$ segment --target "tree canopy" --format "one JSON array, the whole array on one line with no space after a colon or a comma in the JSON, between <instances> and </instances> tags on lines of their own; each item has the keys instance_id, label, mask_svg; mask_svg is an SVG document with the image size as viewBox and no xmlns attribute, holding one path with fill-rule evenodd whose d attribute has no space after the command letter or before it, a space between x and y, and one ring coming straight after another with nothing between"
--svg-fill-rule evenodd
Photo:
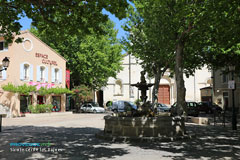
<instances>
[{"instance_id":1,"label":"tree canopy","mask_svg":"<svg viewBox=\"0 0 240 160\"><path fill-rule=\"evenodd\" d=\"M174 65L173 60L174 62L174 51L173 53L171 46L165 46L164 38L160 38L163 34L158 33L162 31L153 27L158 26L156 25L150 27L150 18L154 18L154 14L153 10L145 10L143 4L139 1L134 1L136 7L130 6L128 12L129 13L128 20L124 27L125 30L129 32L127 39L123 40L127 51L133 55L141 60L141 64L144 70L147 71L149 77L154 77L155 81L155 85L154 85L152 97L153 97L152 101L155 102L157 99L158 89L160 80L164 73L168 68L172 68ZM149 31L152 32L153 30L160 36L156 39L149 35ZM167 48L165 47L170 47L171 49ZM148 11L148 14L145 12Z\"/></svg>"},{"instance_id":2,"label":"tree canopy","mask_svg":"<svg viewBox=\"0 0 240 160\"><path fill-rule=\"evenodd\" d=\"M202 32L201 35L208 38L205 42L205 45L203 55L205 63L215 68L221 68L227 66L233 65L240 69L240 63L239 65L240 57L240 36L239 38L240 30L240 1L236 0L230 0L232 1L224 0L220 0L218 1L210 1L206 6L205 12L211 16L207 17L203 17L202 21L204 21L205 26L208 26L208 32Z\"/></svg>"},{"instance_id":3,"label":"tree canopy","mask_svg":"<svg viewBox=\"0 0 240 160\"><path fill-rule=\"evenodd\" d=\"M173 64L174 68L170 67L170 69L174 70L177 86L177 101L180 109L184 106L185 96L185 90L183 76L183 72L187 75L194 74L195 69L201 68L202 65L207 64L211 66L222 67L226 64L233 64L232 57L239 59L239 54L236 54L239 46L239 21L239 2L236 0L231 1L223 0L214 1L210 0L201 1L193 0L169 0L165 1L161 0L137 0L132 2L134 2L136 10L135 16L130 15L130 24L129 46L130 50L140 58L144 63L148 64L149 59L155 58L155 60L149 60L152 62L168 63ZM173 54L175 55L175 61L165 58ZM234 50L228 48L234 48L236 52L231 52ZM178 110L178 114L182 111Z\"/></svg>"},{"instance_id":4,"label":"tree canopy","mask_svg":"<svg viewBox=\"0 0 240 160\"><path fill-rule=\"evenodd\" d=\"M107 84L108 77L115 77L118 71L120 71L121 67L122 53L121 55L122 47L119 41L116 37L117 31L113 29L114 25L111 21L104 24L102 22L102 27L107 34L105 35L99 35L92 30L91 34L82 36L76 35L65 35L66 39L64 40L56 40L55 35L49 35L45 30L41 32L33 28L31 30L33 33L50 46L67 59L67 68L71 70L71 83L72 87L74 86L85 85L93 89L99 89Z\"/></svg>"},{"instance_id":5,"label":"tree canopy","mask_svg":"<svg viewBox=\"0 0 240 160\"><path fill-rule=\"evenodd\" d=\"M103 14L101 10L105 9L115 15L120 19L124 18L126 15L126 9L128 5L127 0L102 0L104 1L94 0L87 1L85 0L67 0L69 1L61 0L38 0L40 1L32 0L0 0L0 35L4 35L6 42L11 42L13 34L20 34L21 25L18 21L22 17L26 16L32 20L32 25L38 28L40 32L47 29L48 34L56 34L59 38L64 35L63 33L70 35L81 33L90 33L92 29L97 33L102 34L106 33L101 27L100 23L108 21L108 16Z\"/></svg>"}]
</instances>

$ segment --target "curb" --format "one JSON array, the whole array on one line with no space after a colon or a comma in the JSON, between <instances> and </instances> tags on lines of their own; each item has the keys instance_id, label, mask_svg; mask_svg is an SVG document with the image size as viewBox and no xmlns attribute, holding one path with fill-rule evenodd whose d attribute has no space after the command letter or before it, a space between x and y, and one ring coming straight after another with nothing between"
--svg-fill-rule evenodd
<instances>
[{"instance_id":1,"label":"curb","mask_svg":"<svg viewBox=\"0 0 240 160\"><path fill-rule=\"evenodd\" d=\"M42 117L55 116L59 116L73 114L72 112L52 112L50 113L41 113L35 114L33 113L29 114L25 114L25 117L30 117L34 118L35 117Z\"/></svg>"}]
</instances>

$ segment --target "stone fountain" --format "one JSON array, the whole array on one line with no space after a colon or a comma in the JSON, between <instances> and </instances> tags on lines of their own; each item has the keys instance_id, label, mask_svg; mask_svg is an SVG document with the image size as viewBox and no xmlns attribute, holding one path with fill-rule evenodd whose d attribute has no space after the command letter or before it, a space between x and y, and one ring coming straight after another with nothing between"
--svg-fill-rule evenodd
<instances>
[{"instance_id":1,"label":"stone fountain","mask_svg":"<svg viewBox=\"0 0 240 160\"><path fill-rule=\"evenodd\" d=\"M143 103L144 104L145 104L148 97L147 98L146 92L149 88L150 87L151 87L155 84L149 84L151 83L147 84L146 82L145 75L145 71L141 71L141 75L140 80L141 80L139 84L139 82L135 84L131 84L131 86L134 86L138 88L141 92L140 100L141 99Z\"/></svg>"},{"instance_id":2,"label":"stone fountain","mask_svg":"<svg viewBox=\"0 0 240 160\"><path fill-rule=\"evenodd\" d=\"M133 140L140 141L151 140L149 141L155 140L159 141L166 140L172 140L180 138L186 137L185 132L184 118L180 118L172 117L169 115L154 115L148 116L147 112L143 109L138 112L144 112L143 114L135 114L137 115L142 115L137 117L113 116L104 116L105 124L104 132L100 134L97 134L97 138L98 137L111 140L129 141ZM143 103L139 108L148 108L149 110L152 105L148 104L147 100L146 91L154 84L147 84L145 78L145 71L141 71L141 81L137 83L131 85L138 88L141 92L141 99Z\"/></svg>"}]
</instances>

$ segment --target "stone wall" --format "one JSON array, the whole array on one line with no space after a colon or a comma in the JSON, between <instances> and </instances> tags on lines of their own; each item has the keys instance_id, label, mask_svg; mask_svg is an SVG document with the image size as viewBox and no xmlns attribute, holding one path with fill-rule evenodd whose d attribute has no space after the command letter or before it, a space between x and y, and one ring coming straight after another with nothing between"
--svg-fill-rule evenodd
<instances>
[{"instance_id":1,"label":"stone wall","mask_svg":"<svg viewBox=\"0 0 240 160\"><path fill-rule=\"evenodd\" d=\"M147 117L122 117L106 116L104 117L105 121L105 127L104 131L106 134L110 134L114 136L118 136L137 137L160 137L164 136L169 137L180 136L184 135L185 131L184 119L177 119L169 116Z\"/></svg>"}]
</instances>

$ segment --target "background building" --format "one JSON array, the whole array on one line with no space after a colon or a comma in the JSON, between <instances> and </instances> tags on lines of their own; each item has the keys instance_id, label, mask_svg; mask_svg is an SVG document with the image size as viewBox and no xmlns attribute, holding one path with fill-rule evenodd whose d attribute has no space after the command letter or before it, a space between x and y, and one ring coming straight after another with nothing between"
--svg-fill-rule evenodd
<instances>
[{"instance_id":1,"label":"background building","mask_svg":"<svg viewBox=\"0 0 240 160\"><path fill-rule=\"evenodd\" d=\"M224 73L223 70L215 70L213 73L213 92L214 96L213 98L213 102L217 104L223 108L227 110L231 110L232 108L233 101L232 100L232 89L229 89L228 84L229 80L233 79L231 73ZM240 101L240 76L235 74L234 78L235 82L234 98L235 100L235 106L239 111Z\"/></svg>"},{"instance_id":2,"label":"background building","mask_svg":"<svg viewBox=\"0 0 240 160\"><path fill-rule=\"evenodd\" d=\"M45 87L49 88L54 87L60 87L65 88L65 82L66 60L52 49L31 33L28 31L22 31L20 36L16 36L14 40L19 37L25 38L22 43L12 43L5 47L4 42L3 36L0 40L0 62L4 57L8 57L10 61L10 64L6 71L0 72L0 86L4 85L11 83L16 86L25 84L30 85L35 85L38 89L41 87ZM27 101L28 97L25 95L21 95L17 93L6 92L0 87L0 112L8 112L8 117L9 115L16 116L21 116L20 112L24 112L27 106ZM31 103L34 105L39 104L55 104L59 107L61 111L65 111L65 102L66 98L65 95L52 95L42 96L35 93L31 93L29 101Z\"/></svg>"},{"instance_id":3,"label":"background building","mask_svg":"<svg viewBox=\"0 0 240 160\"><path fill-rule=\"evenodd\" d=\"M123 69L119 74L118 72L117 78L109 78L107 86L102 89L103 93L103 100L105 105L109 101L123 100L132 101L134 102L135 100L140 99L141 94L136 87L129 86L136 83L140 81L140 73L143 69L136 58L130 55L125 55L122 63ZM209 87L211 83L211 73L205 66L200 70L196 70L194 76L188 77L184 76L186 91L186 101L194 101L198 102L201 101L201 94L200 89L205 87ZM158 101L161 103L172 105L176 101L176 86L175 79L170 77L170 73L166 72L162 78L159 85ZM152 96L152 87L147 92L148 100L151 100ZM154 83L154 79L150 79L147 75L145 75L147 83Z\"/></svg>"}]
</instances>

